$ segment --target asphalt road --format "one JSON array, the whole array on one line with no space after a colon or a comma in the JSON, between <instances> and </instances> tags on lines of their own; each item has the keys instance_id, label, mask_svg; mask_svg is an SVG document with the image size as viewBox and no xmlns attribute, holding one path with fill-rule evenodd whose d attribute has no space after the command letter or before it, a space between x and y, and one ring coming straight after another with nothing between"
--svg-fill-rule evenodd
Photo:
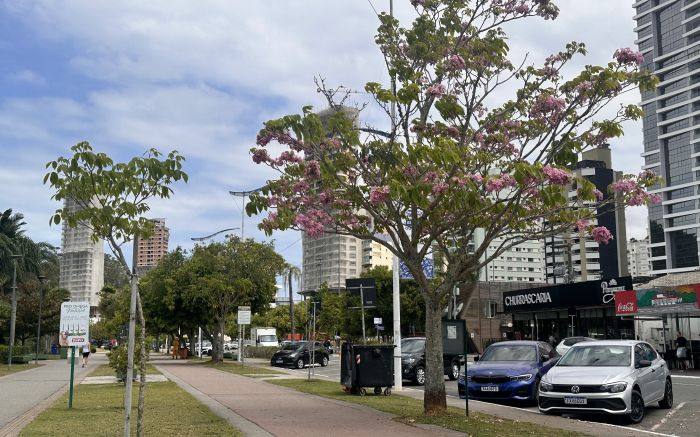
<instances>
[{"instance_id":1,"label":"asphalt road","mask_svg":"<svg viewBox=\"0 0 700 437\"><path fill-rule=\"evenodd\" d=\"M626 428L636 435L677 436L698 436L700 428L700 376L673 376L674 394L674 407L670 410L662 409L657 406L647 407L646 416L642 423L635 425L628 425L624 418L605 415L569 415L563 416L575 420L579 420L610 424L612 426ZM339 355L333 355L329 364L326 368L317 365L311 369L315 377L327 378L332 381L339 381L340 376ZM529 411L533 414L540 414L536 406L525 403L500 403L505 408L516 408ZM458 398L456 381L450 381L445 377L446 392L449 397ZM417 386L408 381L404 381L403 386L404 390L423 390L423 387ZM307 376L309 372L309 367L302 370L288 369L289 373ZM480 402L472 400L469 402Z\"/></svg>"}]
</instances>

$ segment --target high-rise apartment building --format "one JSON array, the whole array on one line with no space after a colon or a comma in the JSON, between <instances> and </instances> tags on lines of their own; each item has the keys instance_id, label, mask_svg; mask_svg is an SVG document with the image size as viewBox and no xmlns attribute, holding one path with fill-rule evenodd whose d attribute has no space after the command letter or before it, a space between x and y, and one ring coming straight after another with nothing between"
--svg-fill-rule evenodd
<instances>
[{"instance_id":1,"label":"high-rise apartment building","mask_svg":"<svg viewBox=\"0 0 700 437\"><path fill-rule=\"evenodd\" d=\"M72 301L89 302L91 307L95 307L100 303L98 294L104 285L104 240L92 241L92 230L80 223L74 228L69 227L68 223L64 221L62 231L62 250L60 260L60 267L59 286L70 291ZM80 208L76 202L70 199L66 199L64 206L73 212Z\"/></svg>"},{"instance_id":2,"label":"high-rise apartment building","mask_svg":"<svg viewBox=\"0 0 700 437\"><path fill-rule=\"evenodd\" d=\"M649 245L652 275L694 270L700 265L698 256L700 176L700 2L693 0L641 0L634 2L637 38L637 44L644 57L641 67L655 73L660 81L656 90L642 92L644 143L644 169L651 169L664 178L663 182L654 191L662 196L662 204L649 206Z\"/></svg>"},{"instance_id":3,"label":"high-rise apartment building","mask_svg":"<svg viewBox=\"0 0 700 437\"><path fill-rule=\"evenodd\" d=\"M481 269L479 273L479 282L522 282L545 283L544 245L541 240L533 240L524 242L508 249ZM483 239L484 231L480 229L475 232L475 246L480 246ZM500 245L503 239L497 238L492 241L489 245L489 250L495 251ZM485 258L489 256L487 252L483 257Z\"/></svg>"},{"instance_id":4,"label":"high-rise apartment building","mask_svg":"<svg viewBox=\"0 0 700 437\"><path fill-rule=\"evenodd\" d=\"M648 237L640 240L633 238L629 240L627 245L628 263L628 267L629 273L633 278L649 276L650 264L648 250Z\"/></svg>"},{"instance_id":5,"label":"high-rise apartment building","mask_svg":"<svg viewBox=\"0 0 700 437\"><path fill-rule=\"evenodd\" d=\"M393 254L387 247L375 241L369 240L362 240L362 271L365 272L370 270L375 267L382 266L386 267L391 271L393 264Z\"/></svg>"},{"instance_id":6,"label":"high-rise apartment building","mask_svg":"<svg viewBox=\"0 0 700 437\"><path fill-rule=\"evenodd\" d=\"M610 202L598 208L597 203L588 201L584 202L578 199L576 189L569 186L568 194L571 208L587 208L593 211L595 217L590 224L607 227L615 237L607 244L599 244L590 237L577 232L560 235L545 239L546 273L548 283L578 282L627 276L626 225L624 211ZM622 176L622 172L617 172L612 169L611 152L608 145L603 145L597 148L583 152L581 159L572 170L576 176L588 179L600 192L604 193L604 200L608 200L610 195L608 189L611 184Z\"/></svg>"},{"instance_id":7,"label":"high-rise apartment building","mask_svg":"<svg viewBox=\"0 0 700 437\"><path fill-rule=\"evenodd\" d=\"M156 266L161 258L167 254L169 241L169 230L165 225L165 218L150 219L154 226L154 230L152 236L147 239L139 239L137 247L137 269L141 272L148 270Z\"/></svg>"}]
</instances>

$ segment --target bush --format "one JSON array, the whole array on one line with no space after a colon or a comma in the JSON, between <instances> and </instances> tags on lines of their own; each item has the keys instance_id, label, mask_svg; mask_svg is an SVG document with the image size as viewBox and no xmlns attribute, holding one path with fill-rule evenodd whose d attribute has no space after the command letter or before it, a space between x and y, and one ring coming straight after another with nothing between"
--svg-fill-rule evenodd
<instances>
[{"instance_id":1,"label":"bush","mask_svg":"<svg viewBox=\"0 0 700 437\"><path fill-rule=\"evenodd\" d=\"M14 345L13 350L13 355L15 356L30 355L34 355L36 351L34 347L28 346ZM0 365L7 363L8 359L8 355L9 345L0 345Z\"/></svg>"},{"instance_id":2,"label":"bush","mask_svg":"<svg viewBox=\"0 0 700 437\"><path fill-rule=\"evenodd\" d=\"M125 345L117 347L107 354L109 359L109 366L115 370L117 378L123 381L126 377L128 361L128 355L126 343ZM140 363L140 353L141 347L139 343L137 342L134 349L134 379L136 376ZM146 356L148 359L148 351L146 351Z\"/></svg>"},{"instance_id":3,"label":"bush","mask_svg":"<svg viewBox=\"0 0 700 437\"><path fill-rule=\"evenodd\" d=\"M247 346L243 348L245 352L244 357L253 358L258 358L271 359L273 354L280 348L273 346Z\"/></svg>"}]
</instances>

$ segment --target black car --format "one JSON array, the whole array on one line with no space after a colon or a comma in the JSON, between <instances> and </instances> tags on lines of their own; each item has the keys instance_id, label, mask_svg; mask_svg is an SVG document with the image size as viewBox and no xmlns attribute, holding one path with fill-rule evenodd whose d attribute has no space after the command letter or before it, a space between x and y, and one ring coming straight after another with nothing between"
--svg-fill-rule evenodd
<instances>
[{"instance_id":1,"label":"black car","mask_svg":"<svg viewBox=\"0 0 700 437\"><path fill-rule=\"evenodd\" d=\"M418 385L424 385L425 381L425 337L413 337L402 339L401 344L402 378L411 380ZM457 380L460 370L460 364L463 360L463 355L444 354L443 358L444 374L451 380Z\"/></svg>"},{"instance_id":2,"label":"black car","mask_svg":"<svg viewBox=\"0 0 700 437\"><path fill-rule=\"evenodd\" d=\"M272 366L285 367L291 366L300 369L311 363L311 342L305 341L298 341L284 344L281 349L274 353L270 363ZM319 342L315 342L314 362L324 367L328 365L329 359L329 353Z\"/></svg>"}]
</instances>

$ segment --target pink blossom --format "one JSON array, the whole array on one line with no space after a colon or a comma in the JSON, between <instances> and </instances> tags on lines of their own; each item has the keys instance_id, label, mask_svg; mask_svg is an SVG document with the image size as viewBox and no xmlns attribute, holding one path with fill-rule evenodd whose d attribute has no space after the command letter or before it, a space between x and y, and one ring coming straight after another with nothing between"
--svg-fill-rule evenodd
<instances>
[{"instance_id":1,"label":"pink blossom","mask_svg":"<svg viewBox=\"0 0 700 437\"><path fill-rule=\"evenodd\" d=\"M440 97L445 94L447 90L445 86L446 85L440 84L442 83L438 83L430 86L426 89L426 95L430 97Z\"/></svg>"},{"instance_id":2,"label":"pink blossom","mask_svg":"<svg viewBox=\"0 0 700 437\"><path fill-rule=\"evenodd\" d=\"M559 121L559 114L566 108L566 103L564 99L551 95L542 95L538 99L532 107L529 113L531 117L542 120L549 118L555 121Z\"/></svg>"},{"instance_id":3,"label":"pink blossom","mask_svg":"<svg viewBox=\"0 0 700 437\"><path fill-rule=\"evenodd\" d=\"M520 3L522 4L518 4L514 9L514 12L521 14L525 14L529 12L529 6L523 3Z\"/></svg>"},{"instance_id":4,"label":"pink blossom","mask_svg":"<svg viewBox=\"0 0 700 437\"><path fill-rule=\"evenodd\" d=\"M467 176L473 180L475 182L482 182L483 178L482 175L477 173L478 174L468 174Z\"/></svg>"},{"instance_id":5,"label":"pink blossom","mask_svg":"<svg viewBox=\"0 0 700 437\"><path fill-rule=\"evenodd\" d=\"M329 224L332 222L332 218L324 210L312 209L305 214L303 213L298 213L293 220L293 224L303 229L310 237L315 238L324 234L324 226Z\"/></svg>"},{"instance_id":6,"label":"pink blossom","mask_svg":"<svg viewBox=\"0 0 700 437\"><path fill-rule=\"evenodd\" d=\"M594 191L595 198L596 196L597 201L601 201L604 199L604 195L600 190L596 189Z\"/></svg>"},{"instance_id":7,"label":"pink blossom","mask_svg":"<svg viewBox=\"0 0 700 437\"><path fill-rule=\"evenodd\" d=\"M641 181L653 180L657 177L656 173L654 171L647 169L639 173L638 178Z\"/></svg>"},{"instance_id":8,"label":"pink blossom","mask_svg":"<svg viewBox=\"0 0 700 437\"><path fill-rule=\"evenodd\" d=\"M265 149L259 148L261 149L256 149L253 154L253 159L254 163L259 164L263 162L267 162L269 160L269 156L267 150Z\"/></svg>"},{"instance_id":9,"label":"pink blossom","mask_svg":"<svg viewBox=\"0 0 700 437\"><path fill-rule=\"evenodd\" d=\"M638 184L634 181L630 179L624 179L611 183L611 187L615 192L620 193L630 193L638 189Z\"/></svg>"},{"instance_id":10,"label":"pink blossom","mask_svg":"<svg viewBox=\"0 0 700 437\"><path fill-rule=\"evenodd\" d=\"M654 205L660 204L662 202L662 198L660 195L656 194L650 194L649 197L649 203L653 204Z\"/></svg>"},{"instance_id":11,"label":"pink blossom","mask_svg":"<svg viewBox=\"0 0 700 437\"><path fill-rule=\"evenodd\" d=\"M321 177L320 165L318 161L314 160L306 161L306 165L304 169L304 174L307 178L316 179Z\"/></svg>"},{"instance_id":12,"label":"pink blossom","mask_svg":"<svg viewBox=\"0 0 700 437\"><path fill-rule=\"evenodd\" d=\"M588 91L592 89L592 83L589 81L584 81L576 85L574 89L579 95L587 92Z\"/></svg>"},{"instance_id":13,"label":"pink blossom","mask_svg":"<svg viewBox=\"0 0 700 437\"><path fill-rule=\"evenodd\" d=\"M309 190L310 186L307 182L302 180L303 181L298 181L293 185L292 190L295 192L300 193L305 192Z\"/></svg>"},{"instance_id":14,"label":"pink blossom","mask_svg":"<svg viewBox=\"0 0 700 437\"><path fill-rule=\"evenodd\" d=\"M486 186L486 191L490 193L495 192L500 192L506 186L500 178L492 178L487 181Z\"/></svg>"},{"instance_id":15,"label":"pink blossom","mask_svg":"<svg viewBox=\"0 0 700 437\"><path fill-rule=\"evenodd\" d=\"M403 175L407 177L414 178L418 175L418 170L412 165L407 165L402 171Z\"/></svg>"},{"instance_id":16,"label":"pink blossom","mask_svg":"<svg viewBox=\"0 0 700 437\"><path fill-rule=\"evenodd\" d=\"M536 188L532 187L530 187L522 191L524 194L531 197L536 197L540 194L540 190Z\"/></svg>"},{"instance_id":17,"label":"pink blossom","mask_svg":"<svg viewBox=\"0 0 700 437\"><path fill-rule=\"evenodd\" d=\"M327 192L323 192L319 194L319 201L324 204L328 204L328 203L332 202L334 197L332 193Z\"/></svg>"},{"instance_id":18,"label":"pink blossom","mask_svg":"<svg viewBox=\"0 0 700 437\"><path fill-rule=\"evenodd\" d=\"M643 61L643 54L630 48L619 48L614 53L614 57L619 64L626 65L640 65Z\"/></svg>"},{"instance_id":19,"label":"pink blossom","mask_svg":"<svg viewBox=\"0 0 700 437\"><path fill-rule=\"evenodd\" d=\"M555 168L548 165L543 166L543 171L547 180L551 183L558 185L564 185L569 183L571 177L570 173L562 169Z\"/></svg>"},{"instance_id":20,"label":"pink blossom","mask_svg":"<svg viewBox=\"0 0 700 437\"><path fill-rule=\"evenodd\" d=\"M447 128L447 133L450 137L455 139L459 138L460 134L460 130L456 127L455 126L451 126Z\"/></svg>"},{"instance_id":21,"label":"pink blossom","mask_svg":"<svg viewBox=\"0 0 700 437\"><path fill-rule=\"evenodd\" d=\"M550 79L554 79L558 77L559 76L559 72L557 68L550 66L545 66L542 70L542 72L543 76Z\"/></svg>"},{"instance_id":22,"label":"pink blossom","mask_svg":"<svg viewBox=\"0 0 700 437\"><path fill-rule=\"evenodd\" d=\"M584 230L589 226L589 220L587 219L578 219L576 222L576 227L579 231Z\"/></svg>"},{"instance_id":23,"label":"pink blossom","mask_svg":"<svg viewBox=\"0 0 700 437\"><path fill-rule=\"evenodd\" d=\"M553 54L549 56L548 56L545 61L545 65L551 65L558 62L562 62L563 60L561 54Z\"/></svg>"},{"instance_id":24,"label":"pink blossom","mask_svg":"<svg viewBox=\"0 0 700 437\"><path fill-rule=\"evenodd\" d=\"M454 54L454 55L449 56L447 65L449 70L456 71L465 69L466 65L465 61L464 60L460 55Z\"/></svg>"},{"instance_id":25,"label":"pink blossom","mask_svg":"<svg viewBox=\"0 0 700 437\"><path fill-rule=\"evenodd\" d=\"M611 233L607 228L603 226L592 228L591 232L591 236L596 243L605 244L609 244L607 243L614 238Z\"/></svg>"},{"instance_id":26,"label":"pink blossom","mask_svg":"<svg viewBox=\"0 0 700 437\"><path fill-rule=\"evenodd\" d=\"M433 194L438 195L439 195L447 191L448 187L447 183L441 182L436 184L435 184L432 189Z\"/></svg>"},{"instance_id":27,"label":"pink blossom","mask_svg":"<svg viewBox=\"0 0 700 437\"><path fill-rule=\"evenodd\" d=\"M514 177L509 174L505 174L501 176L501 179L506 187L513 187L517 185L517 182Z\"/></svg>"},{"instance_id":28,"label":"pink blossom","mask_svg":"<svg viewBox=\"0 0 700 437\"><path fill-rule=\"evenodd\" d=\"M386 202L389 198L390 191L388 186L383 186L381 187L373 187L370 191L370 195L369 200L371 204L376 205Z\"/></svg>"},{"instance_id":29,"label":"pink blossom","mask_svg":"<svg viewBox=\"0 0 700 437\"><path fill-rule=\"evenodd\" d=\"M426 183L430 184L434 183L437 179L438 178L438 174L436 172L432 171L427 171L423 177L423 181Z\"/></svg>"}]
</instances>

